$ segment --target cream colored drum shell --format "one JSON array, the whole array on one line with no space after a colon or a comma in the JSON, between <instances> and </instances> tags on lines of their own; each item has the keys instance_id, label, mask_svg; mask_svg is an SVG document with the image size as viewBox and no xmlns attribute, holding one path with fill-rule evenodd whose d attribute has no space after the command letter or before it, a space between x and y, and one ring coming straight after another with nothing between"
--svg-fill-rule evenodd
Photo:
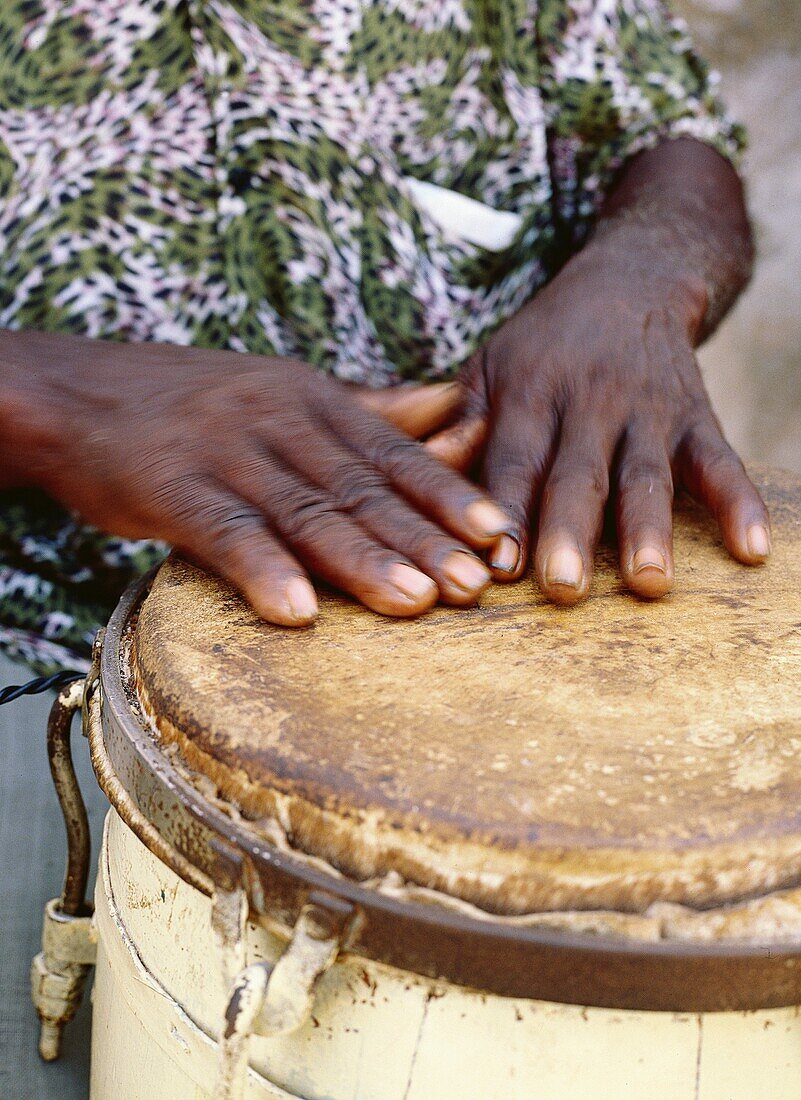
<instances>
[{"instance_id":1,"label":"cream colored drum shell","mask_svg":"<svg viewBox=\"0 0 801 1100\"><path fill-rule=\"evenodd\" d=\"M798 1008L707 1014L627 1011L567 1005L491 995L424 978L354 955L343 955L320 981L311 1020L292 1036L251 1040L251 1066L245 1095L250 1099L298 1097L310 1100L640 1100L748 1100L764 1096L801 1100L801 1018ZM217 1039L226 1001L219 950L211 925L211 901L168 869L130 831L112 809L106 823L96 894L96 923L99 941L94 1004L91 1100L204 1100L211 1097L217 1062ZM283 940L252 924L247 931L247 960L275 960L284 948Z\"/></svg>"}]
</instances>

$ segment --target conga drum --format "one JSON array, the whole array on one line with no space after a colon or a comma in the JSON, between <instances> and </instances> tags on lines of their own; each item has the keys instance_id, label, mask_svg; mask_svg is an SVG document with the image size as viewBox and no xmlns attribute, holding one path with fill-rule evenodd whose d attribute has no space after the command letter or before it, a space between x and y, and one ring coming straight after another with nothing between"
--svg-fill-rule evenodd
<instances>
[{"instance_id":1,"label":"conga drum","mask_svg":"<svg viewBox=\"0 0 801 1100\"><path fill-rule=\"evenodd\" d=\"M417 622L385 620L332 594L323 597L316 626L292 632L265 624L225 585L176 557L127 594L113 617L86 690L85 717L96 774L112 803L103 840L95 902L97 950L92 1051L92 1100L184 1100L233 1096L352 1100L796 1100L801 1089L801 479L765 471L757 477L773 516L775 553L769 568L748 570L729 559L711 521L686 500L676 508L677 591L663 602L641 602L622 590L611 549L603 552L590 599L572 611L547 605L530 582L492 588L474 610L437 609Z\"/></svg>"}]
</instances>

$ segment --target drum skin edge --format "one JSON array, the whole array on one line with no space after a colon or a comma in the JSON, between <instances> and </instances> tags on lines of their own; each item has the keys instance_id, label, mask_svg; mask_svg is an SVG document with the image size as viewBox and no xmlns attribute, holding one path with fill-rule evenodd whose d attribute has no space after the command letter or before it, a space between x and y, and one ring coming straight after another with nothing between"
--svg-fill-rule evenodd
<instances>
[{"instance_id":1,"label":"drum skin edge","mask_svg":"<svg viewBox=\"0 0 801 1100\"><path fill-rule=\"evenodd\" d=\"M203 799L156 748L124 663L125 637L150 581L146 578L129 589L109 623L100 659L99 704L105 769L93 761L104 791L118 809L121 788L129 794L131 803L166 843L222 890L241 882L247 891L252 917L289 931L308 897L351 908L356 916L346 950L425 976L501 995L601 1007L687 1012L731 1011L786 1006L801 1002L801 942L775 944L654 942L507 925L419 902L385 897L354 882L326 874L271 847Z\"/></svg>"},{"instance_id":2,"label":"drum skin edge","mask_svg":"<svg viewBox=\"0 0 801 1100\"><path fill-rule=\"evenodd\" d=\"M152 697L138 669L131 672L143 720L156 729L161 745L178 748L184 778L206 798L217 802L226 814L234 802L254 828L272 840L279 831L297 857L359 882L369 882L371 890L387 878L398 877L405 883L419 883L422 877L432 881L429 887L416 887L420 898L489 919L531 921L573 926L588 931L616 930L644 938L660 938L660 918L641 915L652 905L662 908L666 921L689 934L691 922L705 911L720 913L709 905L695 910L675 897L695 876L708 884L708 857L684 850L673 867L631 868L626 850L597 849L579 854L558 849L543 854L540 868L527 867L515 852L493 849L493 871L486 871L486 848L457 837L452 851L446 840L423 835L399 823L385 822L376 811L349 809L344 829L342 810L333 811L300 794L281 791L277 776L273 790L251 783L243 767L233 769L208 755L164 715L164 699ZM731 844L729 864L725 847L716 848L719 878L730 890L736 882L736 901L724 896L715 900L737 912L739 903L764 901L766 895L758 886L769 866L776 890L797 888L801 846L794 840L772 839L751 855L747 871L737 866L738 848ZM758 919L740 920L739 938L759 937ZM504 878L503 900L507 909L493 909L492 886L500 878ZM526 879L526 903L522 903L511 884L517 875ZM361 847L357 856L348 850L349 833L358 829ZM711 928L721 921L708 921L708 938L717 938ZM587 896L586 907L578 908L577 897ZM749 922L758 931L753 937L746 931ZM626 885L625 899L621 899L621 881ZM694 921L703 936L702 919Z\"/></svg>"}]
</instances>

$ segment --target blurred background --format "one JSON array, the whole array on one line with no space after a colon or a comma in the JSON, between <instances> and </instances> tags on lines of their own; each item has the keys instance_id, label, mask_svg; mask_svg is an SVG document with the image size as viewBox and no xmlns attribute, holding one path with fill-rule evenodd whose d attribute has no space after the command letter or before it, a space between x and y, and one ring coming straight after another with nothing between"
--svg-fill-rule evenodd
<instances>
[{"instance_id":1,"label":"blurred background","mask_svg":"<svg viewBox=\"0 0 801 1100\"><path fill-rule=\"evenodd\" d=\"M730 440L744 458L801 471L801 3L797 0L673 0L673 9L687 21L698 49L721 74L721 95L734 116L748 127L750 142L745 169L757 237L758 263L752 284L724 325L701 353L702 366L713 401Z\"/></svg>"}]
</instances>

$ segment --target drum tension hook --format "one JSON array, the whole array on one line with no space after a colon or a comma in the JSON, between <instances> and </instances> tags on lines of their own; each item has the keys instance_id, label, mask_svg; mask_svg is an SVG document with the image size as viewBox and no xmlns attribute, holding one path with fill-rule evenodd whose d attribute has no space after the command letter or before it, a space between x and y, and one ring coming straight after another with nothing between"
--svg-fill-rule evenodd
<instances>
[{"instance_id":1,"label":"drum tension hook","mask_svg":"<svg viewBox=\"0 0 801 1100\"><path fill-rule=\"evenodd\" d=\"M64 819L67 836L67 866L62 894L47 903L44 914L41 952L34 957L31 966L31 997L41 1021L39 1051L43 1060L52 1061L59 1057L63 1028L74 1016L80 1004L88 971L95 962L96 949L91 906L86 899L90 854L90 835L86 809L72 761L71 730L74 715L82 706L86 689L84 682L73 682L62 689L52 707L48 722L47 741L51 773Z\"/></svg>"},{"instance_id":2,"label":"drum tension hook","mask_svg":"<svg viewBox=\"0 0 801 1100\"><path fill-rule=\"evenodd\" d=\"M214 1100L239 1100L243 1096L248 1064L249 1041L252 1034L267 1037L290 1033L301 1027L311 1015L317 982L333 963L346 940L355 916L354 908L336 899L314 893L300 912L287 948L275 963L259 962L246 967L236 978L225 1012L224 1024L220 1036L219 1066Z\"/></svg>"}]
</instances>

